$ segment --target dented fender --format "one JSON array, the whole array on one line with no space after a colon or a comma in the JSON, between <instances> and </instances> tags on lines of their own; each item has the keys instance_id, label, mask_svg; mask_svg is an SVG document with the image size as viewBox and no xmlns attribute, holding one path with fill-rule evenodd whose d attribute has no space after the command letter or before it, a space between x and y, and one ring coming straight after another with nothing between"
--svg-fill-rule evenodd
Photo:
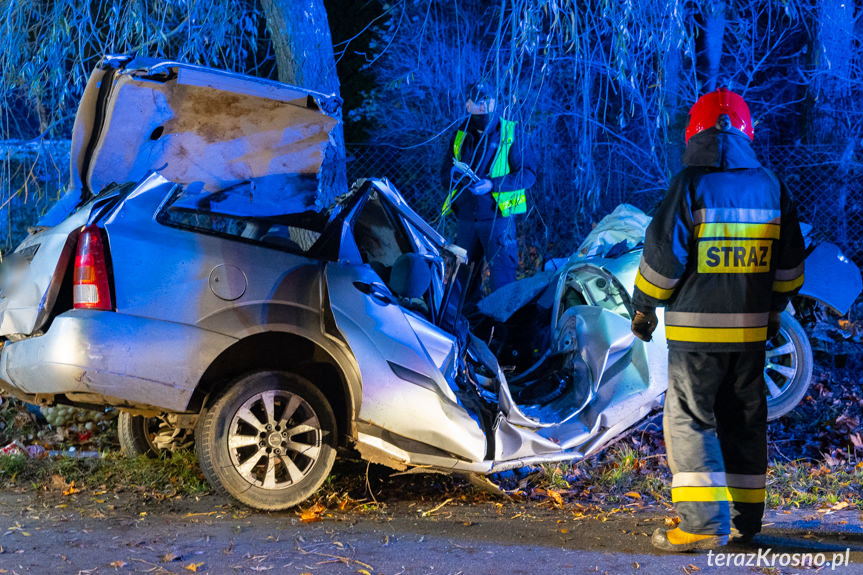
<instances>
[{"instance_id":1,"label":"dented fender","mask_svg":"<svg viewBox=\"0 0 863 575\"><path fill-rule=\"evenodd\" d=\"M863 289L863 281L860 270L854 262L847 258L834 243L825 242L818 245L805 260L805 280L798 295L813 299L825 304L839 315L845 315L850 309L852 305Z\"/></svg>"},{"instance_id":2,"label":"dented fender","mask_svg":"<svg viewBox=\"0 0 863 575\"><path fill-rule=\"evenodd\" d=\"M0 378L26 394L53 394L98 396L107 398L121 396L125 402L174 411L184 411L202 374L215 358L237 339L192 326L128 315L111 311L75 310L57 316L50 329L43 335L5 344L0 357Z\"/></svg>"}]
</instances>

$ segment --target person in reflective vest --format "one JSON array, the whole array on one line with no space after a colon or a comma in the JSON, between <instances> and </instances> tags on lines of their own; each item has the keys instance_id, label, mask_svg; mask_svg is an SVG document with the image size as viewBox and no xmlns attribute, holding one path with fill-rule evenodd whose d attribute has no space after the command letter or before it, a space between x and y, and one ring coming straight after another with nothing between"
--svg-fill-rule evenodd
<instances>
[{"instance_id":1,"label":"person in reflective vest","mask_svg":"<svg viewBox=\"0 0 863 575\"><path fill-rule=\"evenodd\" d=\"M748 106L740 96L723 88L701 97L690 111L682 171L675 176L647 231L634 289L632 330L640 339L649 340L657 322L654 307L665 306L665 333L669 348L668 387L664 404L663 427L669 465L673 475L671 487L672 500L681 520L676 529L657 529L651 540L656 547L672 552L725 545L729 535L746 544L760 531L764 509L767 462L767 411L764 375L766 342L778 333L781 313L804 282L804 244L794 204L784 183L759 163L750 144L754 133Z\"/></svg>"},{"instance_id":2,"label":"person in reflective vest","mask_svg":"<svg viewBox=\"0 0 863 575\"><path fill-rule=\"evenodd\" d=\"M469 261L476 263L469 283L467 300L470 305L479 299L483 261L489 266L491 291L515 281L518 264L515 218L527 212L526 192L535 182L533 157L518 134L517 123L495 114L496 97L488 84L476 83L469 91L466 108L470 116L465 125L453 134L443 168L443 181L448 184L446 198L442 208L442 217L455 214L457 220L456 243L467 250ZM469 167L473 174L467 175L458 169L459 162Z\"/></svg>"}]
</instances>

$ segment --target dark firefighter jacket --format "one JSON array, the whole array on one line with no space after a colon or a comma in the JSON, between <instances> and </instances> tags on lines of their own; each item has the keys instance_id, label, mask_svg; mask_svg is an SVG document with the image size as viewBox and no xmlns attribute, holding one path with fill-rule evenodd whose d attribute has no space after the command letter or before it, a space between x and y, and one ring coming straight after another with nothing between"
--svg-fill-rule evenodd
<instances>
[{"instance_id":1,"label":"dark firefighter jacket","mask_svg":"<svg viewBox=\"0 0 863 575\"><path fill-rule=\"evenodd\" d=\"M747 137L711 128L691 137L683 156L684 168L674 179L646 233L644 249L636 278L633 303L636 310L665 305L666 337L670 348L696 351L740 351L748 349L763 349L771 312L775 319L802 285L804 277L804 245L795 208L785 185L771 172L759 164Z\"/></svg>"},{"instance_id":2,"label":"dark firefighter jacket","mask_svg":"<svg viewBox=\"0 0 863 575\"><path fill-rule=\"evenodd\" d=\"M452 210L461 219L489 220L502 216L518 215L526 212L525 190L535 183L535 171L533 157L516 129L517 123L494 115L485 130L480 130L472 116L465 130L459 130L454 133L447 150L447 157L443 166L443 181L447 189L447 198L442 208L442 215L446 217ZM480 178L487 178L492 181L493 189L490 193L475 196L464 188L470 185L468 181L459 182L450 174L454 159L467 163Z\"/></svg>"}]
</instances>

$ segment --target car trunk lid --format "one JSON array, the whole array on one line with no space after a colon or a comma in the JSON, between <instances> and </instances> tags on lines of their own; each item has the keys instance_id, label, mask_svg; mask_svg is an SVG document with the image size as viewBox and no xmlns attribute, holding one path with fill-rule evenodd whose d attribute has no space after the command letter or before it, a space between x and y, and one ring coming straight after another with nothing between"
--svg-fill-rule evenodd
<instances>
[{"instance_id":1,"label":"car trunk lid","mask_svg":"<svg viewBox=\"0 0 863 575\"><path fill-rule=\"evenodd\" d=\"M90 77L77 113L72 137L70 191L80 191L83 201L111 182L137 182L155 169L168 180L180 183L202 182L206 189L217 191L246 180L264 180L285 190L285 200L313 205L321 190L333 154L330 132L335 125L341 99L272 81L182 63L145 58L106 57Z\"/></svg>"},{"instance_id":2,"label":"car trunk lid","mask_svg":"<svg viewBox=\"0 0 863 575\"><path fill-rule=\"evenodd\" d=\"M249 179L265 183L268 189L284 190L281 200L298 211L316 206L324 184L333 180L328 175L335 154L330 133L337 121L341 99L279 83L177 62L125 56L107 56L91 74L77 111L71 146L70 178L67 193L41 222L44 226L27 238L0 268L0 337L19 339L38 332L48 321L75 248L78 231L95 217L93 197L112 183L138 182L155 170L169 180L183 184L198 182L213 193Z\"/></svg>"}]
</instances>

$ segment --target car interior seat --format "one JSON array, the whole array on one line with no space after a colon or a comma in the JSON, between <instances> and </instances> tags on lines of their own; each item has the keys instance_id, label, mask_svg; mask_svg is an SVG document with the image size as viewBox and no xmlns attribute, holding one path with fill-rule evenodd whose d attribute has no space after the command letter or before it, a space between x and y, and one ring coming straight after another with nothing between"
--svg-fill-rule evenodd
<instances>
[{"instance_id":1,"label":"car interior seat","mask_svg":"<svg viewBox=\"0 0 863 575\"><path fill-rule=\"evenodd\" d=\"M406 253L399 256L394 263L389 275L389 286L399 299L399 304L408 309L426 316L428 315L428 307L423 298L430 286L432 277L429 265L418 253Z\"/></svg>"},{"instance_id":2,"label":"car interior seat","mask_svg":"<svg viewBox=\"0 0 863 575\"><path fill-rule=\"evenodd\" d=\"M260 239L262 242L290 250L296 252L302 252L301 246L291 238L290 228L286 226L275 225L270 227L264 235Z\"/></svg>"}]
</instances>

